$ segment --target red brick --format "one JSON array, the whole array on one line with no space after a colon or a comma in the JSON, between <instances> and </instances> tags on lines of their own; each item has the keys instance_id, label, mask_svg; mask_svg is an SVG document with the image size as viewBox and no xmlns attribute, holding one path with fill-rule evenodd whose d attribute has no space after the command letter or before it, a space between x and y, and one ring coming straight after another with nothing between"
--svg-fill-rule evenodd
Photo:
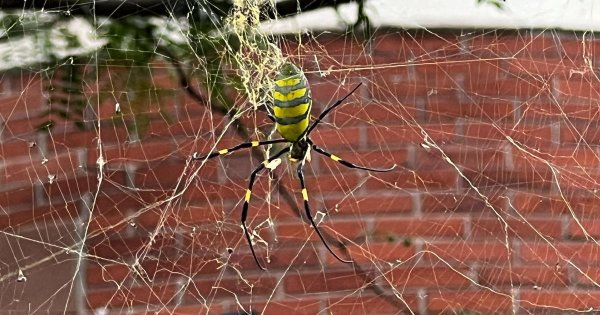
<instances>
[{"instance_id":1,"label":"red brick","mask_svg":"<svg viewBox=\"0 0 600 315\"><path fill-rule=\"evenodd\" d=\"M578 190L589 191L594 192L600 188L600 173L596 171L590 172L583 170L575 170L570 172L567 170L562 170L557 177L559 182L561 183L561 188L565 190Z\"/></svg>"},{"instance_id":2,"label":"red brick","mask_svg":"<svg viewBox=\"0 0 600 315\"><path fill-rule=\"evenodd\" d=\"M78 215L78 211L76 203L63 203L63 204L40 206L33 207L29 204L19 210L13 210L8 212L4 211L0 211L0 228L16 228L38 222L42 224L62 225L60 222L72 222Z\"/></svg>"},{"instance_id":3,"label":"red brick","mask_svg":"<svg viewBox=\"0 0 600 315\"><path fill-rule=\"evenodd\" d=\"M175 148L171 140L166 141L146 141L142 144L141 142L136 142L112 147L108 146L103 147L105 148L104 156L105 160L110 163L121 162L125 161L130 162L134 162L147 163L156 160L164 160L171 154L173 154Z\"/></svg>"},{"instance_id":4,"label":"red brick","mask_svg":"<svg viewBox=\"0 0 600 315\"><path fill-rule=\"evenodd\" d=\"M176 159L169 159L156 163L149 163L140 167L135 170L136 175L135 182L136 187L142 187L146 189L155 188L160 188L164 190L170 190L174 189L179 185L184 185L187 178L193 175L202 180L209 180L214 181L218 180L218 172L217 168L221 164L215 159L207 161L197 173L195 173L201 162L197 162L187 165L185 161Z\"/></svg>"},{"instance_id":5,"label":"red brick","mask_svg":"<svg viewBox=\"0 0 600 315\"><path fill-rule=\"evenodd\" d=\"M469 287L472 283L470 278L468 269L454 269L447 267L436 266L418 267L412 266L410 267L399 267L393 268L390 272L390 279L394 285L404 288L432 288L436 290L444 288L464 288Z\"/></svg>"},{"instance_id":6,"label":"red brick","mask_svg":"<svg viewBox=\"0 0 600 315\"><path fill-rule=\"evenodd\" d=\"M186 111L181 114L183 117L177 121L177 123L169 125L168 132L162 128L158 129L158 127L151 124L149 127L149 133L155 132L157 135L161 135L172 138L174 136L197 137L205 141L209 138L209 135L219 137L227 125L229 120L216 112L211 112L205 108L201 108L201 113L188 112ZM231 132L228 131L227 134L233 134L235 124L230 127ZM193 104L189 105L195 109L199 106L194 104ZM188 104L184 102L184 106Z\"/></svg>"},{"instance_id":7,"label":"red brick","mask_svg":"<svg viewBox=\"0 0 600 315\"><path fill-rule=\"evenodd\" d=\"M177 148L173 154L173 158L177 157L178 158L184 161L186 161L196 154L199 157L204 155L205 151L199 152L198 151L199 148L207 148L208 151L214 142L211 142L210 139L198 138L193 138L174 136L172 138ZM202 161L195 161L191 164L197 164L199 165Z\"/></svg>"},{"instance_id":8,"label":"red brick","mask_svg":"<svg viewBox=\"0 0 600 315\"><path fill-rule=\"evenodd\" d=\"M358 296L349 296L341 298L330 298L328 310L331 314L346 314L350 315L369 314L376 314L380 315L393 314L397 314L404 310L414 310L418 309L419 297L415 294L409 294L403 293L400 298L396 296L383 295L379 296L373 296L362 293Z\"/></svg>"},{"instance_id":9,"label":"red brick","mask_svg":"<svg viewBox=\"0 0 600 315\"><path fill-rule=\"evenodd\" d=\"M527 77L517 78L511 77L496 80L488 78L470 77L471 78L465 81L465 93L470 96L501 98L505 99L517 97L523 99L523 100L536 99L540 97L548 97L552 95L553 90L552 82L533 77Z\"/></svg>"},{"instance_id":10,"label":"red brick","mask_svg":"<svg viewBox=\"0 0 600 315\"><path fill-rule=\"evenodd\" d=\"M597 122L600 117L600 108L591 102L587 101L560 102L559 104L551 100L541 99L519 104L518 108L520 112L520 118L523 122L533 124L543 121L550 123L562 122L561 129L564 134L565 140L571 140L574 136L567 133L571 130L573 134L577 134L573 131L573 125L578 126L572 122L585 121L585 125L580 128L583 134L586 132L585 127L589 126L589 122ZM565 121L568 116L569 121Z\"/></svg>"},{"instance_id":11,"label":"red brick","mask_svg":"<svg viewBox=\"0 0 600 315\"><path fill-rule=\"evenodd\" d=\"M386 101L380 101L374 100L368 103L349 104L338 109L331 113L330 121L336 126L342 129L352 126L365 126L369 127L373 125L396 125L405 121L411 121L416 118L417 109L414 103L408 103L400 104L396 101L392 100Z\"/></svg>"},{"instance_id":12,"label":"red brick","mask_svg":"<svg viewBox=\"0 0 600 315\"><path fill-rule=\"evenodd\" d=\"M518 166L523 163L543 163L548 162L553 166L559 168L561 173L566 171L569 172L576 172L597 167L600 163L600 157L594 150L588 147L578 147L574 148L566 147L553 148L541 147L536 149L535 158L526 153L513 151L513 163ZM539 162L540 159L545 162Z\"/></svg>"},{"instance_id":13,"label":"red brick","mask_svg":"<svg viewBox=\"0 0 600 315\"><path fill-rule=\"evenodd\" d=\"M562 195L546 194L548 195L522 192L515 195L514 201L515 209L532 213L548 213L554 215L567 214L571 217L573 213L581 218L587 218L591 216L597 216L600 212L600 207L598 204L598 197L588 192L587 190L575 189L570 190L564 189Z\"/></svg>"},{"instance_id":14,"label":"red brick","mask_svg":"<svg viewBox=\"0 0 600 315\"><path fill-rule=\"evenodd\" d=\"M317 224L322 234L326 234L340 239L344 244L349 240L354 240L366 234L367 230L365 224L357 220L353 221L330 221L326 219L322 224ZM320 240L313 228L309 223L298 223L292 223L278 224L276 228L278 240L287 244L291 242L298 242L303 243L310 239L314 242L320 242ZM313 212L313 217L316 217L315 222L319 222L318 220L320 216L318 218ZM336 247L331 244L330 247ZM325 239L329 238L324 235Z\"/></svg>"},{"instance_id":15,"label":"red brick","mask_svg":"<svg viewBox=\"0 0 600 315\"><path fill-rule=\"evenodd\" d=\"M551 292L545 291L522 290L520 293L520 306L527 310L537 309L538 311L552 309L566 309L577 312L589 312L589 311L600 307L600 293L596 292L591 292L587 290L581 290L559 291L555 290Z\"/></svg>"},{"instance_id":16,"label":"red brick","mask_svg":"<svg viewBox=\"0 0 600 315\"><path fill-rule=\"evenodd\" d=\"M152 228L168 226L174 227L174 228L183 223L192 225L209 223L222 222L225 220L226 213L228 213L230 209L226 212L224 208L215 205L197 206L190 205L186 207L176 207L173 209L153 209L145 211L138 216L137 217L137 222L142 226L148 228Z\"/></svg>"},{"instance_id":17,"label":"red brick","mask_svg":"<svg viewBox=\"0 0 600 315\"><path fill-rule=\"evenodd\" d=\"M458 185L459 174L454 168L446 167L445 169L433 170L424 170L410 171L402 169L386 173L381 173L369 178L367 182L367 187L369 190L392 189L447 189L456 188Z\"/></svg>"},{"instance_id":18,"label":"red brick","mask_svg":"<svg viewBox=\"0 0 600 315\"><path fill-rule=\"evenodd\" d=\"M477 262L508 262L512 254L512 249L503 244L504 239L499 241L480 241L474 242L456 241L451 243L437 242L426 243L424 248L432 253L427 253L426 257L433 263L437 263L441 260L449 263L462 265Z\"/></svg>"},{"instance_id":19,"label":"red brick","mask_svg":"<svg viewBox=\"0 0 600 315\"><path fill-rule=\"evenodd\" d=\"M539 77L548 78L552 77L567 78L576 78L580 77L580 73L586 72L587 66L582 62L578 62L572 59L564 58L541 58L521 57L523 58L510 59L506 61L509 66L509 72L519 77Z\"/></svg>"},{"instance_id":20,"label":"red brick","mask_svg":"<svg viewBox=\"0 0 600 315\"><path fill-rule=\"evenodd\" d=\"M156 284L152 286L134 287L129 287L121 286L117 289L92 291L87 294L86 299L88 306L93 309L102 307L117 308L133 305L145 305L149 308L153 305L165 306L172 302L175 296L178 291L176 287L172 285L158 285Z\"/></svg>"},{"instance_id":21,"label":"red brick","mask_svg":"<svg viewBox=\"0 0 600 315\"><path fill-rule=\"evenodd\" d=\"M119 230L126 228L127 224L135 223L135 218L147 211L153 211L147 206L155 202L163 199L156 195L164 193L155 191L137 192L137 194L130 194L111 192L108 184L103 193L97 196L93 204L93 227L102 230L104 227Z\"/></svg>"},{"instance_id":22,"label":"red brick","mask_svg":"<svg viewBox=\"0 0 600 315\"><path fill-rule=\"evenodd\" d=\"M186 202L192 201L197 202L202 202L206 201L211 203L222 204L227 201L238 201L242 199L247 185L244 181L238 181L230 183L226 185L214 182L204 181L199 181L188 187L183 193L182 200ZM253 189L253 196L259 196L260 189L255 190ZM256 202L256 198L253 198L254 202Z\"/></svg>"},{"instance_id":23,"label":"red brick","mask_svg":"<svg viewBox=\"0 0 600 315\"><path fill-rule=\"evenodd\" d=\"M300 40L293 40L288 38L281 48L289 55L294 57L291 58L294 63L302 67L306 71L310 70L314 71L312 61L301 57L306 54L316 54L318 58L321 69L326 71L327 67L321 65L322 59L333 59L329 62L335 61L338 66L340 62L344 63L344 61L353 60L357 55L364 54L365 44L363 41L356 38L345 38L340 41L338 35L334 34L321 34L316 38L304 38Z\"/></svg>"},{"instance_id":24,"label":"red brick","mask_svg":"<svg viewBox=\"0 0 600 315\"><path fill-rule=\"evenodd\" d=\"M319 300L304 298L300 299L274 300L269 301L266 305L259 305L257 308L255 305L254 309L260 309L262 315L276 315L287 314L310 315L316 314L320 312L321 308L321 304Z\"/></svg>"},{"instance_id":25,"label":"red brick","mask_svg":"<svg viewBox=\"0 0 600 315\"><path fill-rule=\"evenodd\" d=\"M585 286L596 287L600 281L600 267L590 266L583 266L578 270L574 268L569 268L574 271L572 272L573 276L572 278L574 283L580 286ZM564 268L564 272L566 272L566 268Z\"/></svg>"},{"instance_id":26,"label":"red brick","mask_svg":"<svg viewBox=\"0 0 600 315\"><path fill-rule=\"evenodd\" d=\"M262 276L259 278L249 278L243 279L219 277L209 280L202 280L194 281L194 284L189 286L185 293L185 299L188 299L196 301L200 300L207 296L211 296L218 299L229 298L237 298L252 297L271 294L276 287L277 283L277 278L266 276Z\"/></svg>"},{"instance_id":27,"label":"red brick","mask_svg":"<svg viewBox=\"0 0 600 315\"><path fill-rule=\"evenodd\" d=\"M373 50L375 55L380 55L389 56L390 58L403 59L412 54L413 42L416 42L414 38L407 32L386 32L374 37L373 46Z\"/></svg>"},{"instance_id":28,"label":"red brick","mask_svg":"<svg viewBox=\"0 0 600 315\"><path fill-rule=\"evenodd\" d=\"M223 313L223 307L214 302L209 305L183 305L168 307L170 306L161 306L159 311L153 312L153 314L158 315L186 315L209 314L219 314ZM138 315L144 315L148 313L148 308L142 308L139 313L132 313Z\"/></svg>"},{"instance_id":29,"label":"red brick","mask_svg":"<svg viewBox=\"0 0 600 315\"><path fill-rule=\"evenodd\" d=\"M491 211L484 198L485 197L490 205L500 213L502 213L507 210L506 198L501 196L497 191L488 191L480 189L482 196L478 195L473 192L465 191L465 193L431 193L423 194L422 199L422 211L428 213L473 213L477 215L484 211Z\"/></svg>"},{"instance_id":30,"label":"red brick","mask_svg":"<svg viewBox=\"0 0 600 315\"><path fill-rule=\"evenodd\" d=\"M396 240L392 238L386 238L379 235L373 235L377 239L384 239L380 242L367 242L359 246L347 246L348 257L350 258L355 262L361 264L369 264L390 263L400 261L404 261L416 255L416 250L415 246L411 245L409 241L403 240ZM339 266L339 261L332 256L328 256L328 264L335 266Z\"/></svg>"},{"instance_id":31,"label":"red brick","mask_svg":"<svg viewBox=\"0 0 600 315\"><path fill-rule=\"evenodd\" d=\"M94 285L106 283L113 281L118 283L122 283L126 278L130 276L131 272L129 266L125 264L114 264L110 265L102 266L97 266L89 267L86 273L86 285Z\"/></svg>"},{"instance_id":32,"label":"red brick","mask_svg":"<svg viewBox=\"0 0 600 315\"><path fill-rule=\"evenodd\" d=\"M17 188L11 190L7 190L0 192L0 205L6 210L12 208L19 208L25 206L31 205L35 199L34 198L34 192L32 186Z\"/></svg>"},{"instance_id":33,"label":"red brick","mask_svg":"<svg viewBox=\"0 0 600 315\"><path fill-rule=\"evenodd\" d=\"M497 218L493 217L483 218L474 218L471 223L472 229L471 235L476 238L491 238L499 240L504 240L506 236L511 238L526 239L560 239L562 235L562 220L559 218L526 218L504 219L504 222Z\"/></svg>"},{"instance_id":34,"label":"red brick","mask_svg":"<svg viewBox=\"0 0 600 315\"><path fill-rule=\"evenodd\" d=\"M484 57L494 57L496 58L500 56L499 52L505 49L503 42L506 38L506 36L500 36L494 33L493 36L482 36L478 35L468 38L464 43L469 51L473 56Z\"/></svg>"},{"instance_id":35,"label":"red brick","mask_svg":"<svg viewBox=\"0 0 600 315\"><path fill-rule=\"evenodd\" d=\"M329 198L325 200L325 207L333 216L337 213L342 214L352 214L356 215L373 214L396 213L406 213L412 211L412 198L410 195L402 193L396 193L392 195L380 195L358 196L352 196L341 199L337 199Z\"/></svg>"},{"instance_id":36,"label":"red brick","mask_svg":"<svg viewBox=\"0 0 600 315\"><path fill-rule=\"evenodd\" d=\"M587 239L589 237L595 238L600 237L600 219L589 219L577 218L577 220L572 217L569 221L569 236L573 238Z\"/></svg>"},{"instance_id":37,"label":"red brick","mask_svg":"<svg viewBox=\"0 0 600 315\"><path fill-rule=\"evenodd\" d=\"M47 202L56 202L56 203L68 201L74 201L79 200L84 197L86 193L96 192L98 188L98 180L96 175L90 172L87 176L71 178L56 181L51 184L47 183L42 184L41 197ZM115 172L113 173L108 173L105 175L105 179L110 179L111 182L117 184L124 184L124 177L120 178L124 173Z\"/></svg>"},{"instance_id":38,"label":"red brick","mask_svg":"<svg viewBox=\"0 0 600 315\"><path fill-rule=\"evenodd\" d=\"M431 58L452 56L461 51L461 45L458 34L439 34L435 36L430 36L426 33L414 33L410 30L405 32L396 32L376 35L373 46L375 54L393 56L404 60L408 57L413 57L431 59Z\"/></svg>"},{"instance_id":39,"label":"red brick","mask_svg":"<svg viewBox=\"0 0 600 315\"><path fill-rule=\"evenodd\" d=\"M285 292L289 294L301 294L323 292L329 292L349 290L354 290L362 287L368 285L367 280L364 275L357 274L353 271L351 272L331 272L311 274L307 273L301 274L297 274L289 273L284 279L284 284Z\"/></svg>"},{"instance_id":40,"label":"red brick","mask_svg":"<svg viewBox=\"0 0 600 315\"><path fill-rule=\"evenodd\" d=\"M30 80L26 81L20 90L14 90L19 93L13 93L10 95L4 95L0 94L0 117L4 118L4 120L10 120L36 116L41 114L48 109L43 98L44 91L41 82L40 78L31 78Z\"/></svg>"},{"instance_id":41,"label":"red brick","mask_svg":"<svg viewBox=\"0 0 600 315\"><path fill-rule=\"evenodd\" d=\"M319 258L319 254L312 246L291 247L287 243L285 247L278 247L271 249L266 253L259 257L266 257L268 253L268 261L262 265L269 270L284 270L293 265L295 269L303 271L312 268L320 269L323 263ZM244 257L239 257L240 261L239 262L241 267L247 270L252 270L256 268L255 262L250 253L246 252L243 252Z\"/></svg>"},{"instance_id":42,"label":"red brick","mask_svg":"<svg viewBox=\"0 0 600 315\"><path fill-rule=\"evenodd\" d=\"M361 183L361 177L354 171L350 171L353 173L348 173L340 171L339 174L337 169L323 171L324 175L314 176L305 176L305 182L309 195L309 199L313 199L320 200L325 197L325 193L334 192L342 193L351 191L357 188ZM301 190L299 182L295 175L288 177L290 181L286 186L291 193L297 196L301 196ZM331 176L328 172L332 172Z\"/></svg>"},{"instance_id":43,"label":"red brick","mask_svg":"<svg viewBox=\"0 0 600 315\"><path fill-rule=\"evenodd\" d=\"M520 31L516 33L510 32L506 34L495 34L492 36L478 36L474 38L472 49L479 47L484 47L501 56L520 57L530 58L535 57L556 57L560 56L561 51L556 42L556 37L547 32L533 31Z\"/></svg>"},{"instance_id":44,"label":"red brick","mask_svg":"<svg viewBox=\"0 0 600 315\"><path fill-rule=\"evenodd\" d=\"M566 213L569 211L567 206L563 200L560 197L532 192L522 191L518 191L514 196L511 204L514 209L523 215L528 215L532 214L545 213L553 216Z\"/></svg>"},{"instance_id":45,"label":"red brick","mask_svg":"<svg viewBox=\"0 0 600 315\"><path fill-rule=\"evenodd\" d=\"M587 100L597 100L600 96L600 88L597 84L596 79L588 78L583 78L578 80L577 79L567 80L558 80L557 84L558 88L558 92L561 98L579 97L579 98Z\"/></svg>"},{"instance_id":46,"label":"red brick","mask_svg":"<svg viewBox=\"0 0 600 315\"><path fill-rule=\"evenodd\" d=\"M118 209L119 208L109 209L104 210L100 213L94 213L92 217L89 219L89 223L87 226L87 231L92 235L102 234L107 232L113 233L121 231L127 228L129 224L130 224L134 221L128 218L126 213Z\"/></svg>"},{"instance_id":47,"label":"red brick","mask_svg":"<svg viewBox=\"0 0 600 315\"><path fill-rule=\"evenodd\" d=\"M440 151L435 149L426 150L421 148L416 150L416 169L441 169L451 166L444 156L448 157L452 163L460 167L472 170L480 170L500 168L505 167L505 157L504 148L500 145L496 146L484 147L471 146L468 144L452 144L439 146L444 155Z\"/></svg>"},{"instance_id":48,"label":"red brick","mask_svg":"<svg viewBox=\"0 0 600 315\"><path fill-rule=\"evenodd\" d=\"M428 77L427 79L414 79L387 69L377 75L369 88L370 95L374 101L385 102L414 103L418 100L428 95L437 95L450 96L457 95L461 88L457 81L450 77L444 75Z\"/></svg>"},{"instance_id":49,"label":"red brick","mask_svg":"<svg viewBox=\"0 0 600 315\"><path fill-rule=\"evenodd\" d=\"M330 149L342 147L359 148L361 141L361 128L346 127L341 129L325 128L318 128L314 130L311 134L311 138L318 146Z\"/></svg>"},{"instance_id":50,"label":"red brick","mask_svg":"<svg viewBox=\"0 0 600 315\"><path fill-rule=\"evenodd\" d=\"M467 291L463 290L459 291L446 291L432 290L428 293L427 300L428 300L427 307L429 311L437 314L442 313L474 312L487 314L490 313L509 313L512 309L512 300L509 293L499 292L494 292L487 290L480 290L476 291L472 290Z\"/></svg>"},{"instance_id":51,"label":"red brick","mask_svg":"<svg viewBox=\"0 0 600 315\"><path fill-rule=\"evenodd\" d=\"M0 141L0 161L4 161L21 156L28 157L32 154L36 156L39 151L36 145L34 138L32 136L32 139L28 141L24 139L12 139L5 141Z\"/></svg>"},{"instance_id":52,"label":"red brick","mask_svg":"<svg viewBox=\"0 0 600 315\"><path fill-rule=\"evenodd\" d=\"M515 140L519 143L534 147L547 146L552 145L551 138L552 130L550 125L521 125L517 126L505 125L501 125L493 123L469 123L464 126L464 139L460 139L472 145L493 143L493 142L502 140L502 142Z\"/></svg>"},{"instance_id":53,"label":"red brick","mask_svg":"<svg viewBox=\"0 0 600 315\"><path fill-rule=\"evenodd\" d=\"M425 142L425 136L419 127L423 129L430 141L437 143L447 141L451 141L455 136L455 126L452 124L431 124L429 125L420 125L418 127L409 125L395 126L372 126L367 131L367 142L374 145L383 144L390 146L395 146L411 144L420 145Z\"/></svg>"},{"instance_id":54,"label":"red brick","mask_svg":"<svg viewBox=\"0 0 600 315\"><path fill-rule=\"evenodd\" d=\"M226 181L232 181L247 180L254 169L259 166L260 162L253 158L254 157L246 152L239 155L233 155L222 158L217 162L217 166L221 168L220 173L222 174ZM257 177L257 181L265 181L268 174L268 170L262 170ZM265 158L263 153L260 154L261 159ZM282 158L282 164L285 165L286 161Z\"/></svg>"},{"instance_id":55,"label":"red brick","mask_svg":"<svg viewBox=\"0 0 600 315\"><path fill-rule=\"evenodd\" d=\"M109 126L105 124L100 126L102 126L101 133L96 130L80 130L70 126L61 130L56 129L52 130L52 140L55 146L65 149L79 147L89 148L91 152L98 150L98 140L101 139L103 145L119 144L128 140L127 130L123 127ZM95 164L95 159L91 162Z\"/></svg>"},{"instance_id":56,"label":"red brick","mask_svg":"<svg viewBox=\"0 0 600 315\"><path fill-rule=\"evenodd\" d=\"M581 145L581 143L585 143L587 145L595 145L600 144L600 125L587 121L580 124L565 124L561 125L560 135L560 139L561 143L568 144Z\"/></svg>"},{"instance_id":57,"label":"red brick","mask_svg":"<svg viewBox=\"0 0 600 315\"><path fill-rule=\"evenodd\" d=\"M464 170L463 173L468 180L464 180L463 187L471 187L471 185L480 188L505 187L515 187L531 189L548 189L552 186L553 175L551 169L540 164L540 167L531 167L526 169L524 168L517 170L494 169L479 171Z\"/></svg>"},{"instance_id":58,"label":"red brick","mask_svg":"<svg viewBox=\"0 0 600 315\"><path fill-rule=\"evenodd\" d=\"M468 57L466 58L458 58L449 59L445 61L420 64L419 63L415 64L415 68L419 77L424 78L439 76L446 76L456 78L459 76L485 78L500 78L505 76L504 63L498 59L475 59Z\"/></svg>"},{"instance_id":59,"label":"red brick","mask_svg":"<svg viewBox=\"0 0 600 315\"><path fill-rule=\"evenodd\" d=\"M570 60L573 59L579 61L583 61L584 57L588 57L595 56L599 51L600 47L597 39L593 36L589 36L590 34L585 33L581 34L577 33L571 34L566 34L560 37L560 47L565 58Z\"/></svg>"},{"instance_id":60,"label":"red brick","mask_svg":"<svg viewBox=\"0 0 600 315\"><path fill-rule=\"evenodd\" d=\"M103 233L100 236L91 238L88 245L88 251L92 254L105 259L122 259L134 254L141 249L147 250L145 255L151 255L159 253L174 245L175 239L158 236L151 242L150 236L125 238L124 236L112 239L105 239Z\"/></svg>"},{"instance_id":61,"label":"red brick","mask_svg":"<svg viewBox=\"0 0 600 315\"><path fill-rule=\"evenodd\" d=\"M3 137L25 138L34 137L41 132L47 132L45 131L40 131L40 127L47 124L51 120L58 121L54 116L37 116L27 117L21 119L15 118L4 121ZM55 127L60 124L60 122L55 124Z\"/></svg>"},{"instance_id":62,"label":"red brick","mask_svg":"<svg viewBox=\"0 0 600 315\"><path fill-rule=\"evenodd\" d=\"M558 269L571 263L578 265L592 266L600 264L600 250L595 244L589 243L575 243L567 242L554 245L538 243L524 243L520 245L520 251L521 259L526 263L535 264L555 265Z\"/></svg>"},{"instance_id":63,"label":"red brick","mask_svg":"<svg viewBox=\"0 0 600 315\"><path fill-rule=\"evenodd\" d=\"M219 273L219 269L223 267L224 262L217 260L219 253L206 251L206 248L199 250L201 248L185 248L194 251L188 254L179 251L175 254L169 251L165 251L159 257L149 257L144 261L140 263L145 272L153 279L169 279L176 275L186 274L201 275Z\"/></svg>"},{"instance_id":64,"label":"red brick","mask_svg":"<svg viewBox=\"0 0 600 315\"><path fill-rule=\"evenodd\" d=\"M501 286L511 288L515 286L524 287L528 287L535 286L547 289L550 287L562 287L567 285L568 277L566 271L557 270L551 266L531 266L527 267L513 266L509 267L505 265L503 266L493 266L485 265L479 270L478 275L479 283L485 286L492 286L496 287Z\"/></svg>"},{"instance_id":65,"label":"red brick","mask_svg":"<svg viewBox=\"0 0 600 315\"><path fill-rule=\"evenodd\" d=\"M59 155L46 156L47 161L43 161L44 157L39 155L32 156L19 163L10 163L0 170L0 180L5 186L9 183L29 183L31 184L40 182L45 183L51 182L49 176L54 176L53 181L60 180L76 176L80 170L80 164L77 152L73 151Z\"/></svg>"},{"instance_id":66,"label":"red brick","mask_svg":"<svg viewBox=\"0 0 600 315\"><path fill-rule=\"evenodd\" d=\"M311 80L310 87L314 103L313 114L316 118L320 115L321 111L334 103L339 99L345 96L361 82L357 79L353 79L345 80L343 83L333 79L326 80ZM366 88L364 84L350 96L345 100L342 106L354 105L362 102L362 98L365 94Z\"/></svg>"},{"instance_id":67,"label":"red brick","mask_svg":"<svg viewBox=\"0 0 600 315\"><path fill-rule=\"evenodd\" d=\"M470 99L468 103L460 102L456 98L438 97L429 97L425 113L428 116L426 122L430 123L454 121L457 118L470 118L485 121L501 121L512 120L515 108L513 102L500 100L490 100L483 98Z\"/></svg>"},{"instance_id":68,"label":"red brick","mask_svg":"<svg viewBox=\"0 0 600 315\"><path fill-rule=\"evenodd\" d=\"M373 233L377 235L384 235L404 237L433 237L437 239L442 237L457 238L463 237L465 232L464 229L465 220L461 218L445 217L447 218L424 217L422 218L395 218L377 219L373 228Z\"/></svg>"}]
</instances>

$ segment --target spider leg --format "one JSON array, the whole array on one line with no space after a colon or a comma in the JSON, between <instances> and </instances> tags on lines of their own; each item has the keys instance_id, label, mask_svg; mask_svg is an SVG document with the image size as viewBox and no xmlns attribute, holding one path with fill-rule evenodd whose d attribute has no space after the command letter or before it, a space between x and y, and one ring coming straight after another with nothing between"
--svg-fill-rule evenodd
<instances>
[{"instance_id":1,"label":"spider leg","mask_svg":"<svg viewBox=\"0 0 600 315\"><path fill-rule=\"evenodd\" d=\"M210 159L222 155L228 154L242 149L259 146L277 143L288 142L288 141L282 138L281 139L277 139L262 141L253 141L239 144L233 147L219 150L203 156L198 156L196 152L192 157L192 160L199 160Z\"/></svg>"},{"instance_id":2,"label":"spider leg","mask_svg":"<svg viewBox=\"0 0 600 315\"><path fill-rule=\"evenodd\" d=\"M252 192L252 188L256 178L256 175L268 165L272 161L279 157L289 150L289 148L284 148L270 157L266 160L262 162L259 166L254 169L249 178L249 185L246 193L242 210L241 219L242 226L253 256L258 267L264 271L267 270L263 267L262 267L257 257L252 244L251 239L246 223L248 211L249 202L251 197Z\"/></svg>"},{"instance_id":3,"label":"spider leg","mask_svg":"<svg viewBox=\"0 0 600 315\"><path fill-rule=\"evenodd\" d=\"M358 165L346 161L335 155L330 153L314 144L309 138L308 142L316 152L326 156L335 161L349 168L361 169L364 170L378 172L389 172L396 168L396 164L388 168L371 168Z\"/></svg>"},{"instance_id":4,"label":"spider leg","mask_svg":"<svg viewBox=\"0 0 600 315\"><path fill-rule=\"evenodd\" d=\"M304 163L302 162L298 164L297 173L300 180L300 182L302 189L302 194L304 202L304 206L306 215L317 234L329 252L337 259L341 262L346 263L354 263L351 261L345 260L336 255L329 246L320 232L312 216L309 205L308 198L308 193L305 184L304 180L303 169Z\"/></svg>"},{"instance_id":5,"label":"spider leg","mask_svg":"<svg viewBox=\"0 0 600 315\"><path fill-rule=\"evenodd\" d=\"M362 81L352 90L345 96L342 98L338 100L333 104L324 110L319 116L310 126L307 130L306 130L304 135L309 136L312 131L321 121L324 118L334 109L338 106L340 105L351 95L362 85Z\"/></svg>"}]
</instances>

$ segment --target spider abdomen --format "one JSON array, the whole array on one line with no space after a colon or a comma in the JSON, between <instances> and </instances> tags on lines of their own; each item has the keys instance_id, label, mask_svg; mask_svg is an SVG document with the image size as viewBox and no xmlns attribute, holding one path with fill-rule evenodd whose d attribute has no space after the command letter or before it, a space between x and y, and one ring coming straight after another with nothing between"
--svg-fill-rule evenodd
<instances>
[{"instance_id":1,"label":"spider abdomen","mask_svg":"<svg viewBox=\"0 0 600 315\"><path fill-rule=\"evenodd\" d=\"M307 80L303 72L291 63L287 63L282 68L281 73L277 76L275 80L272 94L273 98L273 113L275 118L277 130L283 138L291 142L296 142L302 137L309 124L312 101Z\"/></svg>"}]
</instances>

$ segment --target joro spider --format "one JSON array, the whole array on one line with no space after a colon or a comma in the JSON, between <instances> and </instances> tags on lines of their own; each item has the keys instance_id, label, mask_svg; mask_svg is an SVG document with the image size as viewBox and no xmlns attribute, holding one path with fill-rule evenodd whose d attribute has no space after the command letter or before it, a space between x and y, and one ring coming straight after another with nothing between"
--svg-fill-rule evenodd
<instances>
[{"instance_id":1,"label":"joro spider","mask_svg":"<svg viewBox=\"0 0 600 315\"><path fill-rule=\"evenodd\" d=\"M326 108L313 123L309 125L312 101L307 79L303 72L292 63L285 63L282 67L281 71L275 79L272 93L273 105L268 114L269 118L276 124L276 129L283 138L263 141L253 141L239 144L233 147L219 150L203 156L194 155L191 160L204 160L231 153L242 149L278 143L289 143L290 145L274 154L254 169L249 178L249 184L245 196L241 217L242 226L256 264L261 270L266 270L260 263L254 250L249 232L246 224L249 202L251 198L252 190L257 174L264 169L273 161L289 151L289 159L293 162L299 162L297 169L297 174L300 182L306 216L327 249L338 261L345 263L353 263L337 256L328 245L313 219L308 202L308 194L305 184L303 170L310 147L315 151L349 168L378 172L388 172L394 169L396 165L383 169L360 166L349 162L317 146L309 137L311 133L322 120L327 115L360 87L361 82L345 96Z\"/></svg>"}]
</instances>

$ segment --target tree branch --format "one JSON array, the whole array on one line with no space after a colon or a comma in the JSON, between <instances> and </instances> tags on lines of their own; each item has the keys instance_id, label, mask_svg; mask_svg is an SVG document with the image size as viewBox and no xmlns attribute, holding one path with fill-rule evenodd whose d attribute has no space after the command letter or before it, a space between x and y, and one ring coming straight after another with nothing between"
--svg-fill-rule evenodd
<instances>
[{"instance_id":1,"label":"tree branch","mask_svg":"<svg viewBox=\"0 0 600 315\"><path fill-rule=\"evenodd\" d=\"M129 16L185 16L190 12L191 8L188 2L184 1L168 0L103 0L89 1L73 0L0 0L0 9L34 10L55 11L68 11L70 15L89 16L93 15L98 16L105 16L117 18ZM335 6L345 3L354 2L357 0L286 0L288 1L277 2L275 6L275 10L265 10L263 18L284 17L325 7ZM233 5L228 1L214 1L208 3L222 9L218 10L214 10L216 14L227 14Z\"/></svg>"}]
</instances>

